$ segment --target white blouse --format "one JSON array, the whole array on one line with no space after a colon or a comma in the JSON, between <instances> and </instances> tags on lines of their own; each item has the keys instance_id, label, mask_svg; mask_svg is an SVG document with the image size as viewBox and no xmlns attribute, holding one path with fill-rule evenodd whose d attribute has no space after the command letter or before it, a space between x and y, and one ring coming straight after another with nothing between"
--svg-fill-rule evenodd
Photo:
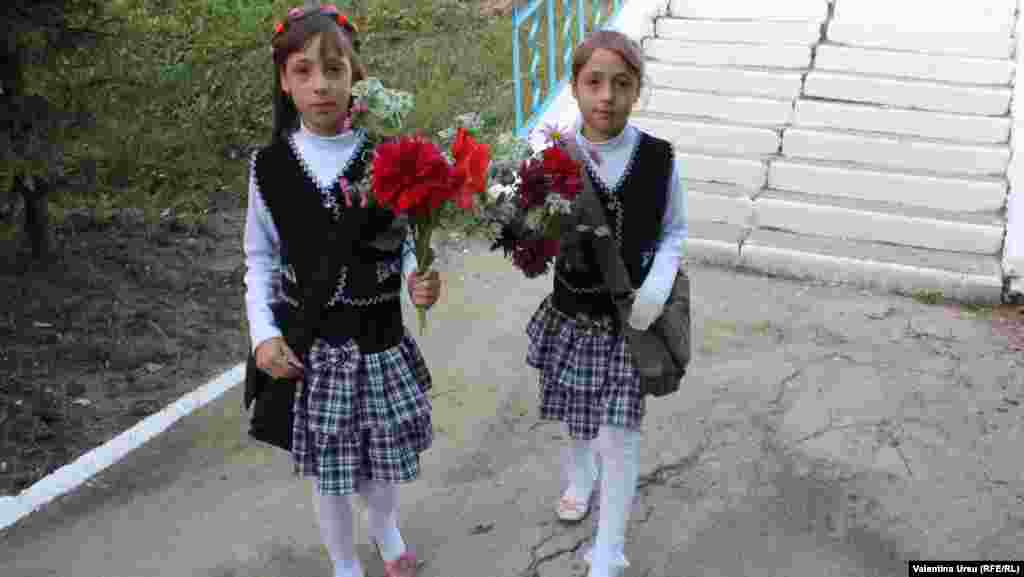
<instances>
[{"instance_id":1,"label":"white blouse","mask_svg":"<svg viewBox=\"0 0 1024 577\"><path fill-rule=\"evenodd\" d=\"M243 243L247 270L244 279L246 286L245 298L253 351L265 340L282 334L275 321L271 309L271 304L283 298L280 282L282 264L279 233L263 200L256 181L254 172L250 170L247 215ZM330 137L317 136L303 125L294 135L295 147L306 171L325 190L333 186L343 172L362 139L357 132L349 131ZM411 235L403 255L403 279L416 269L415 257L411 250ZM403 283L402 295L409 299Z\"/></svg>"},{"instance_id":2,"label":"white blouse","mask_svg":"<svg viewBox=\"0 0 1024 577\"><path fill-rule=\"evenodd\" d=\"M681 182L679 162L675 159L669 187L669 197L662 223L662 231L649 273L638 290L629 322L636 329L645 330L660 314L669 296L678 270L682 263L688 231L686 195ZM584 155L593 171L609 189L614 188L624 177L635 147L639 141L640 131L632 125L628 125L618 136L606 142L594 143L583 136L578 122L575 133L576 142L582 151L595 151L600 162L595 162L590 156Z\"/></svg>"}]
</instances>

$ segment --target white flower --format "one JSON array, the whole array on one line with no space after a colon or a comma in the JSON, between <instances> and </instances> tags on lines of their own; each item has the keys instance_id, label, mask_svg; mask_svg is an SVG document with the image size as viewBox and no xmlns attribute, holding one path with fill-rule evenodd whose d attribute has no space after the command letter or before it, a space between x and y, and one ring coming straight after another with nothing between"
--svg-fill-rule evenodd
<instances>
[{"instance_id":1,"label":"white flower","mask_svg":"<svg viewBox=\"0 0 1024 577\"><path fill-rule=\"evenodd\" d=\"M353 96L365 103L370 114L388 122L394 127L401 127L405 118L414 106L414 97L408 93L387 88L376 78L371 77L356 83L353 87L352 92Z\"/></svg>"},{"instance_id":2,"label":"white flower","mask_svg":"<svg viewBox=\"0 0 1024 577\"><path fill-rule=\"evenodd\" d=\"M455 120L462 127L473 130L481 128L482 120L478 112L469 112L457 116Z\"/></svg>"},{"instance_id":3,"label":"white flower","mask_svg":"<svg viewBox=\"0 0 1024 577\"><path fill-rule=\"evenodd\" d=\"M383 85L380 80L374 77L370 77L360 81L353 85L351 93L358 98L368 99L372 95L377 95L381 93L385 90Z\"/></svg>"},{"instance_id":4,"label":"white flower","mask_svg":"<svg viewBox=\"0 0 1024 577\"><path fill-rule=\"evenodd\" d=\"M568 215L572 213L573 203L555 192L547 196L545 200L545 207L550 213L555 214Z\"/></svg>"},{"instance_id":5,"label":"white flower","mask_svg":"<svg viewBox=\"0 0 1024 577\"><path fill-rule=\"evenodd\" d=\"M504 194L507 198L516 193L516 189L514 185L505 185L498 183L489 187L488 192L488 196L492 202L497 202Z\"/></svg>"}]
</instances>

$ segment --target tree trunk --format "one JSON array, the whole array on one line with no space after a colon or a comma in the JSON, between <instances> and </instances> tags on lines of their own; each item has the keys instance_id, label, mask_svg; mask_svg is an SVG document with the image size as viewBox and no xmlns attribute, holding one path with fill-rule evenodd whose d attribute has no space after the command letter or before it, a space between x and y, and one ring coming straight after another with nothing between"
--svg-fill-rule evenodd
<instances>
[{"instance_id":1,"label":"tree trunk","mask_svg":"<svg viewBox=\"0 0 1024 577\"><path fill-rule=\"evenodd\" d=\"M24 177L19 176L15 180L16 192L20 192L24 200L24 226L23 231L25 242L30 247L33 260L40 261L49 260L53 252L53 238L49 220L48 199L50 184L42 179L30 176Z\"/></svg>"}]
</instances>

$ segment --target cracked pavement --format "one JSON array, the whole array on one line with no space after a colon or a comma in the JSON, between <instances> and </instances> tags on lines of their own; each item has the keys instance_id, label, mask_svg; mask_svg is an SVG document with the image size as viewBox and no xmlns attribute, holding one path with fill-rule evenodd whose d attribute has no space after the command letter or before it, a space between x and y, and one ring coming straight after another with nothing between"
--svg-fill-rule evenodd
<instances>
[{"instance_id":1,"label":"cracked pavement","mask_svg":"<svg viewBox=\"0 0 1024 577\"><path fill-rule=\"evenodd\" d=\"M1005 335L975 311L838 286L802 283L695 265L691 268L695 357L680 394L648 402L639 485L627 545L628 577L664 577L768 575L893 576L906 574L905 560L915 558L976 559L1019 558L1024 537L1024 472L1019 458L1024 396L1024 360ZM526 320L547 289L549 280L524 281L507 263L477 246L447 264L445 299L431 312L429 334L420 340L436 382L437 442L424 458L422 480L403 489L402 529L424 562L420 577L584 577L587 569L579 557L594 533L596 513L575 527L557 523L552 510L561 489L563 434L557 425L537 422L535 374L524 366ZM13 577L271 577L330 575L330 563L320 543L308 485L290 478L287 456L245 440L240 391L235 390L108 470L92 483L4 532L0 541L0 574ZM383 576L361 526L356 541L368 577Z\"/></svg>"}]
</instances>

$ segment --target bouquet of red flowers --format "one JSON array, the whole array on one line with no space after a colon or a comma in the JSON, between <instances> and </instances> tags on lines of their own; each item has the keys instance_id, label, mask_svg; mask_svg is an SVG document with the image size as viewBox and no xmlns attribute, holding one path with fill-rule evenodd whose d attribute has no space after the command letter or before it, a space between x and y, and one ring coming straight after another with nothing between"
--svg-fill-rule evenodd
<instances>
[{"instance_id":1,"label":"bouquet of red flowers","mask_svg":"<svg viewBox=\"0 0 1024 577\"><path fill-rule=\"evenodd\" d=\"M493 200L488 209L489 220L497 225L498 232L492 250L501 249L529 279L546 274L560 251L561 218L572 213L575 200L582 188L582 168L567 151L570 144L562 130L548 129L550 146L521 161L518 170L513 172L510 184L498 184L492 187Z\"/></svg>"},{"instance_id":2,"label":"bouquet of red flowers","mask_svg":"<svg viewBox=\"0 0 1024 577\"><path fill-rule=\"evenodd\" d=\"M377 146L372 165L372 187L374 198L382 205L409 217L413 233L418 272L424 273L430 270L435 257L431 244L431 236L440 223L441 208L448 202L454 201L461 210L472 210L474 196L484 191L489 160L487 145L478 144L464 129L460 129L452 148L454 165L450 164L435 144L420 136L408 136L385 142ZM426 308L418 307L420 333L425 332Z\"/></svg>"},{"instance_id":3,"label":"bouquet of red flowers","mask_svg":"<svg viewBox=\"0 0 1024 577\"><path fill-rule=\"evenodd\" d=\"M485 192L490 161L489 146L476 141L468 130L459 127L451 145L449 160L439 146L423 136L402 134L405 118L413 106L413 98L409 94L385 88L378 80L372 78L360 82L352 88L355 99L348 122L353 127L364 129L374 145L366 176L362 182L351 185L365 199L369 199L409 220L413 233L418 274L429 272L435 258L431 243L431 237L440 224L442 212L446 205L453 204L461 211L473 210L475 197ZM417 307L420 334L424 334L426 323L426 308ZM346 199L350 190L345 186Z\"/></svg>"}]
</instances>

